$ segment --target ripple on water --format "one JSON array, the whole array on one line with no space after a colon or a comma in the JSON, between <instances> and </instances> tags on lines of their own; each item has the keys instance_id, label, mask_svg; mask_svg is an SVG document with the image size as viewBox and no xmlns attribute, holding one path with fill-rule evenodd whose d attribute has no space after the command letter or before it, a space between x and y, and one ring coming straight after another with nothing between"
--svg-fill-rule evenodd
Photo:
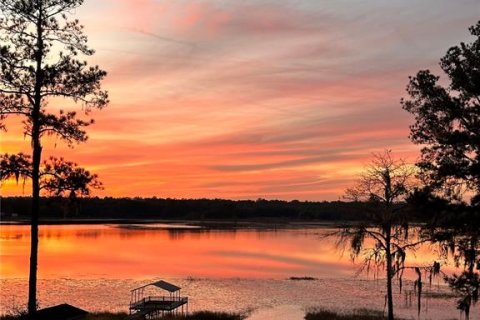
<instances>
[{"instance_id":1,"label":"ripple on water","mask_svg":"<svg viewBox=\"0 0 480 320\"><path fill-rule=\"evenodd\" d=\"M355 279L321 279L314 281L297 281L273 279L225 279L199 278L175 279L165 279L182 287L182 295L188 295L190 300L189 309L193 311L200 310L243 312L252 311L251 319L277 319L277 314L290 314L289 319L296 319L299 314L303 315L306 309L320 307L336 310L351 310L361 308L383 310L385 291L383 281ZM40 306L47 306L66 302L91 311L127 311L131 289L157 279L134 280L130 279L62 279L39 280L39 298ZM0 283L1 289L0 297L2 314L19 306L27 300L27 279L1 279ZM439 299L430 298L423 301L421 319L450 319L458 317L453 298ZM396 310L399 316L417 319L415 299L411 305L408 298L396 293ZM409 292L412 283L406 283L404 292ZM442 286L433 290L437 292L448 290ZM474 313L472 320L479 319Z\"/></svg>"}]
</instances>

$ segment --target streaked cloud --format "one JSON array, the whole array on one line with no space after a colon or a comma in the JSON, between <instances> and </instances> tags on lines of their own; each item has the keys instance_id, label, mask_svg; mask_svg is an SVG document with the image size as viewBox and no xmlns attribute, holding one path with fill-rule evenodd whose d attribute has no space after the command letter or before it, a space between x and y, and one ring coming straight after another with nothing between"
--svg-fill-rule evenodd
<instances>
[{"instance_id":1,"label":"streaked cloud","mask_svg":"<svg viewBox=\"0 0 480 320\"><path fill-rule=\"evenodd\" d=\"M408 126L412 119L398 105L409 77L421 68L437 69L438 60L450 46L468 40L467 28L476 22L480 8L478 0L443 0L301 1L285 0L272 2L259 0L231 1L90 0L76 12L98 53L90 60L110 72L104 85L110 92L112 104L104 110L92 113L97 123L89 129L90 141L71 150L53 139L45 143L45 155L64 155L99 173L107 188L98 195L129 196L255 198L307 199L312 200L337 199L374 152L389 148L412 161L417 157L417 148L408 141ZM8 134L2 133L1 152L27 150L29 146L12 120ZM22 193L13 183L3 187L3 194Z\"/></svg>"}]
</instances>

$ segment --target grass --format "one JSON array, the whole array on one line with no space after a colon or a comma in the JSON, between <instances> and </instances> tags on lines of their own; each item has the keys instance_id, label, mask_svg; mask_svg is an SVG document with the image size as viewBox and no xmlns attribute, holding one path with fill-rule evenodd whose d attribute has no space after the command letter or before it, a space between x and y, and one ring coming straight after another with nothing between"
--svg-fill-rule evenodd
<instances>
[{"instance_id":1,"label":"grass","mask_svg":"<svg viewBox=\"0 0 480 320\"><path fill-rule=\"evenodd\" d=\"M387 318L383 314L383 312L371 310L356 310L351 313L338 313L327 310L321 309L316 310L308 311L305 317L305 320L383 320ZM395 318L398 320L403 320L401 319Z\"/></svg>"},{"instance_id":2,"label":"grass","mask_svg":"<svg viewBox=\"0 0 480 320\"><path fill-rule=\"evenodd\" d=\"M100 313L92 313L88 314L85 320L124 320L129 316L125 313L116 313L102 312ZM22 315L2 315L4 316L0 316L0 320L17 320L21 319Z\"/></svg>"},{"instance_id":3,"label":"grass","mask_svg":"<svg viewBox=\"0 0 480 320\"><path fill-rule=\"evenodd\" d=\"M115 313L101 312L99 313L92 313L88 314L85 320L124 320L128 317L127 313Z\"/></svg>"},{"instance_id":4,"label":"grass","mask_svg":"<svg viewBox=\"0 0 480 320\"><path fill-rule=\"evenodd\" d=\"M162 319L167 320L244 320L247 316L246 314L242 314L221 312L199 311L184 316L180 315L163 317ZM103 312L99 313L90 313L84 320L126 320L128 316L126 313L114 313ZM5 315L7 316L0 316L0 320L18 320L20 316Z\"/></svg>"},{"instance_id":5,"label":"grass","mask_svg":"<svg viewBox=\"0 0 480 320\"><path fill-rule=\"evenodd\" d=\"M323 309L315 309L307 312L305 316L305 320L385 320L386 318L381 311L367 310L356 310L350 313L339 313ZM185 315L167 316L161 319L168 320L243 320L247 318L248 314L205 311L200 311ZM100 313L90 313L85 320L126 320L128 316L126 313L114 313L102 312ZM1 316L0 320L18 320L19 316ZM401 320L403 319L396 318L396 320Z\"/></svg>"},{"instance_id":6,"label":"grass","mask_svg":"<svg viewBox=\"0 0 480 320\"><path fill-rule=\"evenodd\" d=\"M18 316L8 315L2 315L4 316L0 316L0 320L15 320L19 318Z\"/></svg>"},{"instance_id":7,"label":"grass","mask_svg":"<svg viewBox=\"0 0 480 320\"><path fill-rule=\"evenodd\" d=\"M428 291L423 293L422 292L423 297L426 297L434 299L443 299L458 298L459 296L457 293L453 292L440 292Z\"/></svg>"},{"instance_id":8,"label":"grass","mask_svg":"<svg viewBox=\"0 0 480 320\"><path fill-rule=\"evenodd\" d=\"M184 316L175 316L162 318L169 320L242 320L248 316L244 314L231 313L221 312L200 311Z\"/></svg>"}]
</instances>

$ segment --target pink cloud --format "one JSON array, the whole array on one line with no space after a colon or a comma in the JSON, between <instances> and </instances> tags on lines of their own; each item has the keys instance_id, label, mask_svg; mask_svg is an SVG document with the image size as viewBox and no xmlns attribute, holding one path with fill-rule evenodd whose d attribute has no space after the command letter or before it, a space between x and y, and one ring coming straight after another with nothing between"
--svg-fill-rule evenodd
<instances>
[{"instance_id":1,"label":"pink cloud","mask_svg":"<svg viewBox=\"0 0 480 320\"><path fill-rule=\"evenodd\" d=\"M346 5L342 2L281 2L274 4L262 0L247 2L125 0L109 0L100 2L88 1L78 13L97 52L90 60L110 72L103 86L109 90L112 103L104 110L92 113L97 123L89 129L90 141L71 150L52 138L45 141L45 155L61 155L74 160L99 174L107 188L98 195L133 196L259 198L307 199L312 200L337 199L374 152L388 148L414 162L419 148L408 141L408 126L412 120L399 106L408 77L420 68L435 66L442 53L450 46L462 40L475 10L473 4L465 0L465 9L460 10L450 2L435 0L435 10L418 11L434 4L434 0L427 0L414 6L399 2L381 7ZM29 140L24 140L17 120L11 119L9 133L2 133L1 152L29 151ZM3 194L21 193L20 188L10 184ZM421 22L421 33L411 26ZM445 19L436 19L442 11Z\"/></svg>"}]
</instances>

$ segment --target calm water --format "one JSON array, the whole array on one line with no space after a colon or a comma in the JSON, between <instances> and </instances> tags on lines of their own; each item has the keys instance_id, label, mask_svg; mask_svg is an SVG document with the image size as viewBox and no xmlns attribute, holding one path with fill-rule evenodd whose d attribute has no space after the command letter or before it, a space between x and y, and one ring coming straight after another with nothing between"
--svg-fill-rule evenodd
<instances>
[{"instance_id":1,"label":"calm water","mask_svg":"<svg viewBox=\"0 0 480 320\"><path fill-rule=\"evenodd\" d=\"M335 239L322 237L333 230L324 228L265 230L209 230L191 227L158 225L136 226L98 225L73 225L67 226L41 226L39 257L39 306L67 302L92 311L127 311L131 289L158 279L165 279L182 287L182 294L190 297L190 310L202 310L251 311L251 319L301 319L306 309L317 307L348 310L359 308L383 309L385 292L383 276L377 280L365 274L356 277L359 266L351 262L348 252L344 253L337 248ZM4 313L16 307L22 307L26 302L29 252L29 226L0 226L0 311ZM431 298L423 300L421 319L446 319L459 318L453 298ZM396 293L398 315L417 320L415 298L407 295L414 288L408 280L403 294ZM424 247L411 256L410 264L431 263L436 257L431 248ZM426 286L426 291L450 293L440 280L435 280L431 287ZM309 276L319 278L315 281L298 281L286 280L292 276ZM477 306L471 319L480 319Z\"/></svg>"}]
</instances>

